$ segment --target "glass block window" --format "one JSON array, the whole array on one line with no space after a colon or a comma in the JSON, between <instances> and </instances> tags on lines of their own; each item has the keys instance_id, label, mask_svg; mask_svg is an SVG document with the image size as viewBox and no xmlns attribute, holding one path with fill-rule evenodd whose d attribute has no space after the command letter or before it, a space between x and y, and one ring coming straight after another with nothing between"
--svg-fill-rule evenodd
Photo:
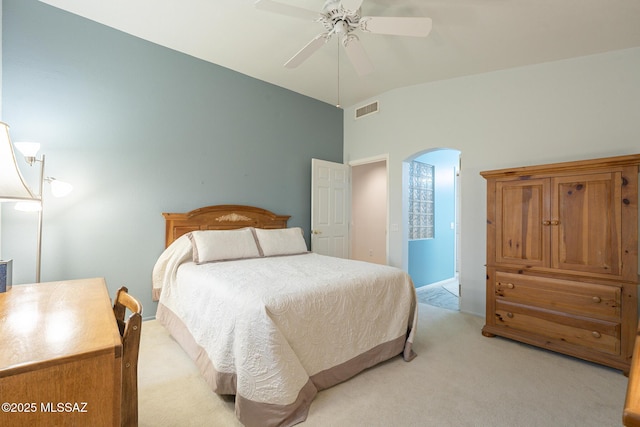
<instances>
[{"instance_id":1,"label":"glass block window","mask_svg":"<svg viewBox=\"0 0 640 427\"><path fill-rule=\"evenodd\" d=\"M409 166L409 222L408 226L409 234L409 239L413 240L418 239L430 239L434 238L434 166L422 162L412 161Z\"/></svg>"}]
</instances>

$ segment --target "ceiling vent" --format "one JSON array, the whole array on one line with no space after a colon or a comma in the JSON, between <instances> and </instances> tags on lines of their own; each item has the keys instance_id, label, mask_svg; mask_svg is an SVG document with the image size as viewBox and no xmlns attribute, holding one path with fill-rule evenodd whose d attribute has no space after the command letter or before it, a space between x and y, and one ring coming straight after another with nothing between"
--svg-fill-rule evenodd
<instances>
[{"instance_id":1,"label":"ceiling vent","mask_svg":"<svg viewBox=\"0 0 640 427\"><path fill-rule=\"evenodd\" d=\"M379 111L379 103L380 102L376 101L374 102L369 104L358 108L355 110L355 119L359 119L365 116L376 113Z\"/></svg>"}]
</instances>

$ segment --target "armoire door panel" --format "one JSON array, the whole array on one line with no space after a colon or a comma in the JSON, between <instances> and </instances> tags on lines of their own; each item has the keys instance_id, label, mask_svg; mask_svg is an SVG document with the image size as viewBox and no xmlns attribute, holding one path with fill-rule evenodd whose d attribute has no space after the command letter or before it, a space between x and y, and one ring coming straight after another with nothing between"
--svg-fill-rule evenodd
<instances>
[{"instance_id":1,"label":"armoire door panel","mask_svg":"<svg viewBox=\"0 0 640 427\"><path fill-rule=\"evenodd\" d=\"M619 275L621 271L621 207L620 203L621 173L599 173L555 178L552 185L554 193L551 223L552 241L552 268L604 274Z\"/></svg>"},{"instance_id":2,"label":"armoire door panel","mask_svg":"<svg viewBox=\"0 0 640 427\"><path fill-rule=\"evenodd\" d=\"M548 231L543 223L548 207L544 197L549 180L527 180L525 181L508 181L496 183L496 206L500 207L496 210L497 235L496 262L522 264L533 266L543 266L548 258Z\"/></svg>"}]
</instances>

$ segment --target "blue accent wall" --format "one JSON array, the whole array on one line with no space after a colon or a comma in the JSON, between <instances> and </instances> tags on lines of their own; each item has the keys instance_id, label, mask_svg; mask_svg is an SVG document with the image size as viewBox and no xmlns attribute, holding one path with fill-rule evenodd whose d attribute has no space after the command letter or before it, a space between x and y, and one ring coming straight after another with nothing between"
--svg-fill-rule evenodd
<instances>
[{"instance_id":1,"label":"blue accent wall","mask_svg":"<svg viewBox=\"0 0 640 427\"><path fill-rule=\"evenodd\" d=\"M434 166L434 178L435 192L434 196L435 222L434 239L409 240L409 250L408 271L411 276L415 286L419 287L455 277L455 230L450 225L456 221L455 214L455 169L459 164L459 150L437 150L422 155L415 159Z\"/></svg>"},{"instance_id":2,"label":"blue accent wall","mask_svg":"<svg viewBox=\"0 0 640 427\"><path fill-rule=\"evenodd\" d=\"M151 302L151 272L164 246L164 212L185 212L202 206L220 204L248 204L291 216L289 225L302 227L309 242L311 158L343 162L343 111L333 106L149 42L34 0L4 0L2 34L3 47L2 120L9 124L13 141L39 141L46 156L46 174L74 184L74 193L63 199L54 199L46 188L42 256L42 281L105 277L112 295L123 284L143 302L145 318L155 315L156 304ZM35 278L37 215L13 211L12 204L2 204L2 255L14 260L14 283L31 283ZM18 159L26 179L37 188L35 169Z\"/></svg>"}]
</instances>

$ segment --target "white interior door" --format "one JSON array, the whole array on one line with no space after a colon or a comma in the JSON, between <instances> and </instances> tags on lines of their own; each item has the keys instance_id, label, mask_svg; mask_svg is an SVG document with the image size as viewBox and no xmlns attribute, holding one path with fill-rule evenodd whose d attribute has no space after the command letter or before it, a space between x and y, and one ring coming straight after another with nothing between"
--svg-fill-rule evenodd
<instances>
[{"instance_id":1,"label":"white interior door","mask_svg":"<svg viewBox=\"0 0 640 427\"><path fill-rule=\"evenodd\" d=\"M344 164L312 159L312 190L311 223L311 250L315 253L349 259L349 166Z\"/></svg>"}]
</instances>

